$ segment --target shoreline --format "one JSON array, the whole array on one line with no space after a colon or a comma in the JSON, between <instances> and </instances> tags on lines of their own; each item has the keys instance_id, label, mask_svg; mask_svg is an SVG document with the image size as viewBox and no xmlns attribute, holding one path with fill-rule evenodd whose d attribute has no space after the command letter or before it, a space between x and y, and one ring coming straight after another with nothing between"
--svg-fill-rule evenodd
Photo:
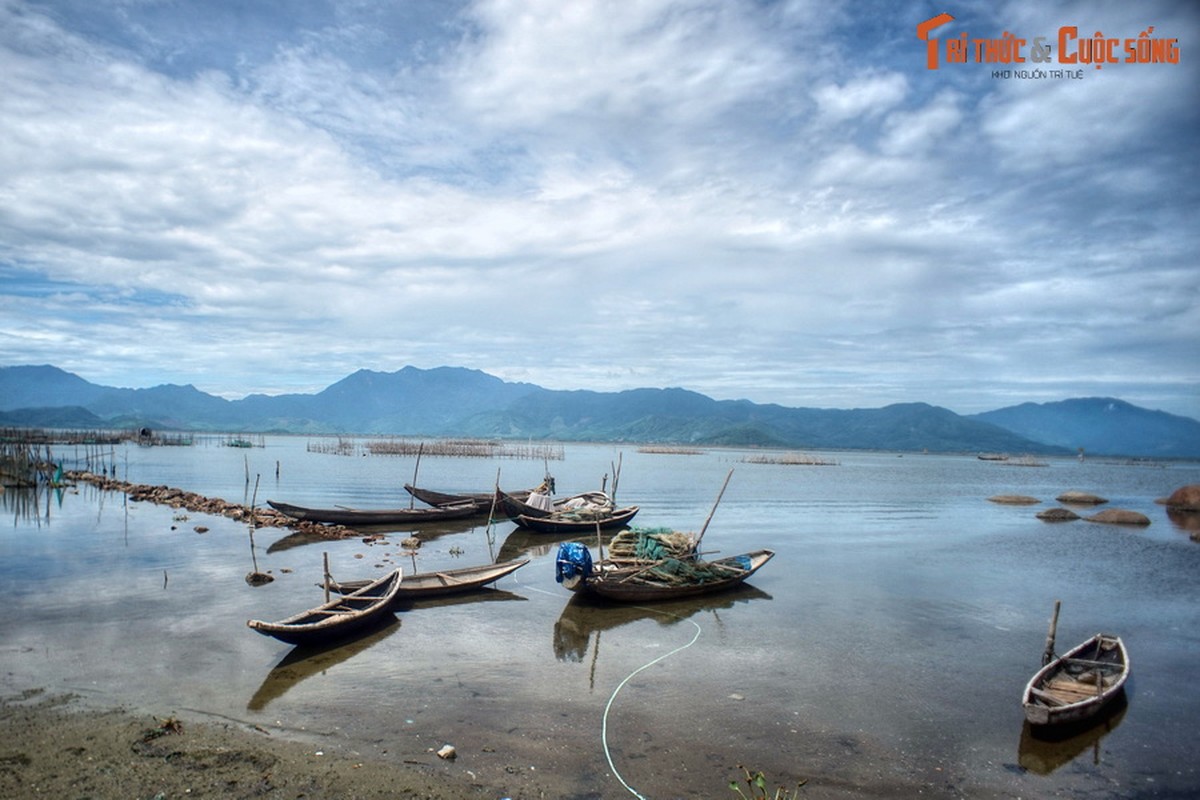
<instances>
[{"instance_id":1,"label":"shoreline","mask_svg":"<svg viewBox=\"0 0 1200 800\"><path fill-rule=\"evenodd\" d=\"M89 707L73 694L53 694L39 688L0 697L0 797L86 797L95 800L195 797L252 798L264 796L313 800L348 800L352 798L424 798L428 800L476 800L495 795L462 775L410 762L396 763L278 736L256 726L202 719L153 716L123 708L102 709ZM512 793L513 798L552 795Z\"/></svg>"}]
</instances>

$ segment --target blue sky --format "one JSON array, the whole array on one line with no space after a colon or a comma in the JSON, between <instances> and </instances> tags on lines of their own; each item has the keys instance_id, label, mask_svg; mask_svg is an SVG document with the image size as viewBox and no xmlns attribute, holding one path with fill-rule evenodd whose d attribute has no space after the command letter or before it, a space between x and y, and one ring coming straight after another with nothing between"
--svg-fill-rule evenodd
<instances>
[{"instance_id":1,"label":"blue sky","mask_svg":"<svg viewBox=\"0 0 1200 800\"><path fill-rule=\"evenodd\" d=\"M1104 395L1200 419L1200 181L1198 177L1200 4L1192 2L767 2L760 0L601 0L166 2L155 0L0 2L0 365L52 363L99 384L133 387L185 382L221 397L317 391L356 370L459 365L550 388L600 390L679 386L715 397L821 408L867 408L919 400L967 414L1021 403ZM1073 75L1063 63L943 63L931 71L915 26L945 11L954 17L934 38L1046 37L1057 59L1059 28L1076 25L1081 37L1177 39L1179 63L1111 63ZM996 74L1019 67L1042 75Z\"/></svg>"}]
</instances>

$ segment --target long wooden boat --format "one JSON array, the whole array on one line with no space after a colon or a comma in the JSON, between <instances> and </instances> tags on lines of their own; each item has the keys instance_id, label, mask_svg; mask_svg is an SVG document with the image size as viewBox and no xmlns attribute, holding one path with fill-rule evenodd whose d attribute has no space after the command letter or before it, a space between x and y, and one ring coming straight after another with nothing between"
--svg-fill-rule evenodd
<instances>
[{"instance_id":1,"label":"long wooden boat","mask_svg":"<svg viewBox=\"0 0 1200 800\"><path fill-rule=\"evenodd\" d=\"M405 484L404 489L417 499L430 506L441 507L460 505L466 503L474 503L479 513L491 511L494 500L499 508L499 499L496 495L495 490L486 492L448 493ZM507 495L517 501L525 501L529 496L532 490L523 490L510 493Z\"/></svg>"},{"instance_id":2,"label":"long wooden boat","mask_svg":"<svg viewBox=\"0 0 1200 800\"><path fill-rule=\"evenodd\" d=\"M556 512L544 517L534 517L521 515L515 520L518 525L538 533L562 534L595 532L598 528L602 530L626 526L639 510L638 506L623 507L601 515L581 514L568 511Z\"/></svg>"},{"instance_id":3,"label":"long wooden boat","mask_svg":"<svg viewBox=\"0 0 1200 800\"><path fill-rule=\"evenodd\" d=\"M382 620L389 612L402 584L402 570L398 568L390 573L350 593L329 601L322 605L276 622L270 622L253 619L247 621L248 627L260 633L293 644L318 644L346 638Z\"/></svg>"},{"instance_id":4,"label":"long wooden boat","mask_svg":"<svg viewBox=\"0 0 1200 800\"><path fill-rule=\"evenodd\" d=\"M618 602L649 602L675 599L724 591L740 585L775 556L773 550L763 549L712 561L691 561L655 562L648 565L625 566L602 562L589 571L578 571L562 580L564 587L576 592L585 592ZM560 559L563 552L560 546Z\"/></svg>"},{"instance_id":5,"label":"long wooden boat","mask_svg":"<svg viewBox=\"0 0 1200 800\"><path fill-rule=\"evenodd\" d=\"M533 493L529 492L522 498L519 493L507 493L501 490L496 490L496 508L520 527L525 527L523 518L543 518L578 507L609 508L614 506L612 499L606 493L598 491L590 491L553 500L551 509L546 509L527 502Z\"/></svg>"},{"instance_id":6,"label":"long wooden boat","mask_svg":"<svg viewBox=\"0 0 1200 800\"><path fill-rule=\"evenodd\" d=\"M311 508L268 500L268 505L281 513L298 520L350 526L363 525L394 525L465 518L476 514L476 507L474 502L442 507L419 508L376 509L335 508L329 509Z\"/></svg>"},{"instance_id":7,"label":"long wooden boat","mask_svg":"<svg viewBox=\"0 0 1200 800\"><path fill-rule=\"evenodd\" d=\"M397 594L397 600L411 599L452 594L474 590L490 584L529 563L529 558L516 561L413 574L405 577ZM369 583L365 580L330 582L331 591L343 593L356 591Z\"/></svg>"},{"instance_id":8,"label":"long wooden boat","mask_svg":"<svg viewBox=\"0 0 1200 800\"><path fill-rule=\"evenodd\" d=\"M1065 654L1054 659L1040 669L1026 685L1022 700L1026 719L1034 726L1048 726L1082 722L1093 717L1123 692L1131 668L1123 641L1116 635L1097 633Z\"/></svg>"}]
</instances>

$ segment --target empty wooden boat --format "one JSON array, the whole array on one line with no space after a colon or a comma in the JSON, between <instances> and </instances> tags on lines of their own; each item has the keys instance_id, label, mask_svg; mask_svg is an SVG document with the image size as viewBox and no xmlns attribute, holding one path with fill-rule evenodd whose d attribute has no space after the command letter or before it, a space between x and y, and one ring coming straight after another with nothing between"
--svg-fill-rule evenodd
<instances>
[{"instance_id":1,"label":"empty wooden boat","mask_svg":"<svg viewBox=\"0 0 1200 800\"><path fill-rule=\"evenodd\" d=\"M1026 685L1022 700L1026 719L1034 726L1049 726L1083 722L1095 716L1123 692L1130 669L1128 655L1121 637L1109 634L1098 633L1061 656L1054 658L1037 672Z\"/></svg>"},{"instance_id":2,"label":"empty wooden boat","mask_svg":"<svg viewBox=\"0 0 1200 800\"><path fill-rule=\"evenodd\" d=\"M417 499L430 506L437 507L453 506L468 503L475 503L478 513L488 513L492 508L494 503L498 504L498 498L495 491L481 492L455 493L443 492L415 486L410 484L405 484L404 489ZM530 490L511 492L508 496L518 501L525 501L530 495Z\"/></svg>"},{"instance_id":3,"label":"empty wooden boat","mask_svg":"<svg viewBox=\"0 0 1200 800\"><path fill-rule=\"evenodd\" d=\"M328 509L312 508L268 500L268 505L281 513L298 520L349 526L382 526L466 518L477 513L475 504L471 502L451 506L422 508L372 509L336 508Z\"/></svg>"},{"instance_id":4,"label":"empty wooden boat","mask_svg":"<svg viewBox=\"0 0 1200 800\"><path fill-rule=\"evenodd\" d=\"M247 621L248 627L260 633L293 644L317 644L344 639L373 625L389 614L402 584L402 570L398 569L350 593L328 601L322 605L276 622L270 622L253 619Z\"/></svg>"},{"instance_id":5,"label":"empty wooden boat","mask_svg":"<svg viewBox=\"0 0 1200 800\"><path fill-rule=\"evenodd\" d=\"M500 563L412 574L405 577L397 594L397 600L411 599L465 592L483 587L513 572L528 563L528 559ZM331 582L330 589L340 593L352 592L366 585L369 581L360 580L343 582Z\"/></svg>"}]
</instances>

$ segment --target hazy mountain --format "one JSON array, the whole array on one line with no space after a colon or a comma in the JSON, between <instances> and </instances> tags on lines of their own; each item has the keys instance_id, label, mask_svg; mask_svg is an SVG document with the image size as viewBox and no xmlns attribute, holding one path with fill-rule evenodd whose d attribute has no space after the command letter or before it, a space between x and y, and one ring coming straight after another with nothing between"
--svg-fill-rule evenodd
<instances>
[{"instance_id":1,"label":"hazy mountain","mask_svg":"<svg viewBox=\"0 0 1200 800\"><path fill-rule=\"evenodd\" d=\"M1148 457L1194 457L1200 454L1200 421L1159 411L1144 409L1114 398L1081 398L1041 404L1027 403L974 415L974 419L988 422L1031 439L1075 450L1082 448L1086 453L1134 455Z\"/></svg>"},{"instance_id":2,"label":"hazy mountain","mask_svg":"<svg viewBox=\"0 0 1200 800\"><path fill-rule=\"evenodd\" d=\"M877 409L818 409L718 400L681 388L629 390L620 392L556 391L524 383L510 383L477 370L448 367L425 370L409 367L390 373L359 370L316 394L252 395L234 402L211 396L191 386L165 385L144 389L101 387L52 366L0 368L0 425L53 427L146 427L177 430L471 436L578 441L674 442L701 445L767 446L806 449L867 449L944 452L1073 453L1079 446L1094 454L1159 457L1200 457L1200 422L1136 407L1118 400L1075 400L1042 405L1029 404L966 417L926 403L897 404Z\"/></svg>"}]
</instances>

